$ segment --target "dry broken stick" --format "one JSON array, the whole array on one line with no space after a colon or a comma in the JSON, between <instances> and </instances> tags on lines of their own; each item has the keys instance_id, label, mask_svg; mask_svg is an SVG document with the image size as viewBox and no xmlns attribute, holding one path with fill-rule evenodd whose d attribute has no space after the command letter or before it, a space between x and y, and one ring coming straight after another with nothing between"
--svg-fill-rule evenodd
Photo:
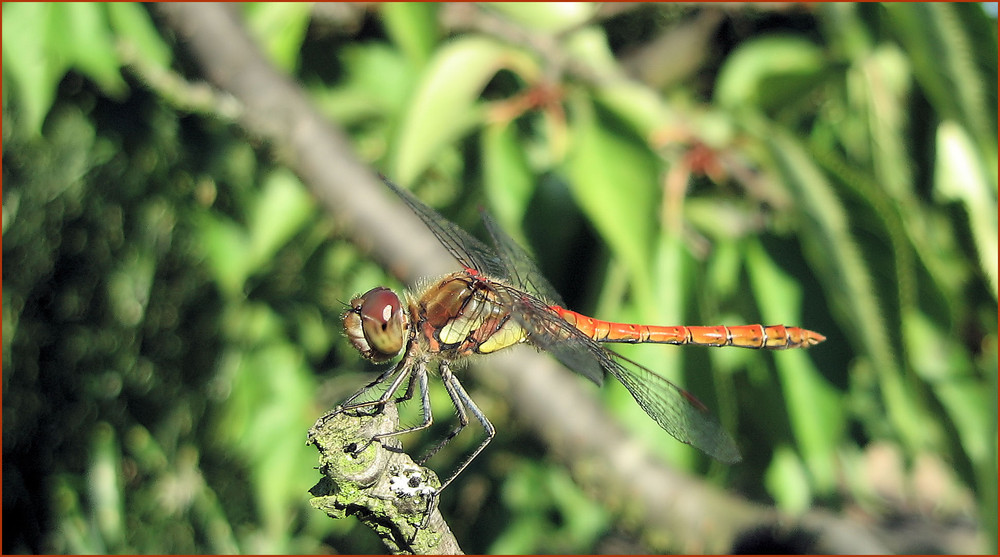
<instances>
[{"instance_id":1,"label":"dry broken stick","mask_svg":"<svg viewBox=\"0 0 1000 557\"><path fill-rule=\"evenodd\" d=\"M320 452L320 471L324 477L309 491L315 496L309 503L333 518L343 518L353 515L373 529L390 551L397 554L462 554L461 549L435 505L429 505L430 498L440 484L433 471L417 465L401 448L399 441L393 436L372 443L373 436L398 430L398 413L395 404L387 403L382 411L371 414L364 412L341 413L323 417L309 430L307 444L314 444Z\"/></svg>"}]
</instances>

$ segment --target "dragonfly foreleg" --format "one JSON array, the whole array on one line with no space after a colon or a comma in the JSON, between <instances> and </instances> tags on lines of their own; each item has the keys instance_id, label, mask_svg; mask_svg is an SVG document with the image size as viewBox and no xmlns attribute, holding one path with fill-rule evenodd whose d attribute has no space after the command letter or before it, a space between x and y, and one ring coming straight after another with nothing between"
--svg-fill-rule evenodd
<instances>
[{"instance_id":1,"label":"dragonfly foreleg","mask_svg":"<svg viewBox=\"0 0 1000 557\"><path fill-rule=\"evenodd\" d=\"M333 410L333 414L374 406L376 412L398 391L404 380L411 377L412 373L410 370L409 357L404 357L396 367L389 371L383 374L373 382L366 386L350 397L343 403ZM398 371L398 375L380 397L375 400L353 403L354 400L367 391L383 382Z\"/></svg>"},{"instance_id":2,"label":"dragonfly foreleg","mask_svg":"<svg viewBox=\"0 0 1000 557\"><path fill-rule=\"evenodd\" d=\"M385 381L394 374L400 371L399 366L395 366L383 373L376 379L359 390L335 408L333 412L335 414L340 413L345 411L378 404L379 400L371 401L366 403L352 404L354 400L371 389L377 386ZM396 390L390 387L386 392L391 392ZM400 383L398 379L393 383ZM400 376L408 375L404 373Z\"/></svg>"},{"instance_id":3,"label":"dragonfly foreleg","mask_svg":"<svg viewBox=\"0 0 1000 557\"><path fill-rule=\"evenodd\" d=\"M372 415L379 413L386 403L400 387L403 380L409 377L411 382L408 388L408 392L412 390L412 375L411 370L413 358L412 351L409 346L404 356L398 364L380 374L376 379L357 391L340 404L327 412L317 420L310 430L311 432L316 431L323 426L326 422L339 414L373 406ZM399 375L378 399L357 403L352 402L373 388L384 382L395 374Z\"/></svg>"},{"instance_id":4,"label":"dragonfly foreleg","mask_svg":"<svg viewBox=\"0 0 1000 557\"><path fill-rule=\"evenodd\" d=\"M411 373L409 381L405 392L394 401L398 404L404 402L411 399L413 395L415 385L418 377L417 374ZM424 391L426 392L426 388Z\"/></svg>"},{"instance_id":5,"label":"dragonfly foreleg","mask_svg":"<svg viewBox=\"0 0 1000 557\"><path fill-rule=\"evenodd\" d=\"M412 367L410 384L407 390L409 396L399 400L406 400L412 396L412 387L415 382L420 390L421 399L423 422L416 426L406 428L391 432L376 435L372 440L378 440L407 433L418 431L430 427L433 422L433 417L430 403L428 381L426 366L426 360L420 360Z\"/></svg>"}]
</instances>

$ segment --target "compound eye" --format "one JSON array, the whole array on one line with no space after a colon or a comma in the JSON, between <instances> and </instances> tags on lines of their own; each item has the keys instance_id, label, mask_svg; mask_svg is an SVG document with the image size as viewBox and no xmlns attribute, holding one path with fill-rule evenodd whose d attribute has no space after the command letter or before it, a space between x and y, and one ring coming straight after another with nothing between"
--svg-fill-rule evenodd
<instances>
[{"instance_id":1,"label":"compound eye","mask_svg":"<svg viewBox=\"0 0 1000 557\"><path fill-rule=\"evenodd\" d=\"M388 289L381 287L377 287L364 294L360 299L360 306L352 303L360 316L362 331L368 346L368 352L365 356L375 361L383 361L391 358L400 352L404 344L407 321L398 297L395 293Z\"/></svg>"}]
</instances>

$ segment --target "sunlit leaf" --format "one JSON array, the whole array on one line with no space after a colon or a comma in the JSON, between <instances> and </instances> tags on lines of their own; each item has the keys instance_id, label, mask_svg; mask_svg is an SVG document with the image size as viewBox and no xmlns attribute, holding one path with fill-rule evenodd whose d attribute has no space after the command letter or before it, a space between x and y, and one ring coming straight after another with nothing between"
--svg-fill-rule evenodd
<instances>
[{"instance_id":1,"label":"sunlit leaf","mask_svg":"<svg viewBox=\"0 0 1000 557\"><path fill-rule=\"evenodd\" d=\"M199 243L206 256L206 262L213 273L218 287L228 296L235 296L242 292L246 279L250 275L249 266L252 261L252 253L246 232L235 223L219 217L206 215L202 218L201 227L202 237Z\"/></svg>"},{"instance_id":2,"label":"sunlit leaf","mask_svg":"<svg viewBox=\"0 0 1000 557\"><path fill-rule=\"evenodd\" d=\"M992 83L992 97L996 96L996 53L984 56L978 52L990 50L980 48L984 41L996 41L996 17L990 22L980 4L933 3L901 4L887 3L882 6L889 14L886 20L907 50L917 79L941 118L956 120L976 138L977 143L996 152L996 102L987 100L990 96L989 89L983 84ZM967 23L969 19L978 20L979 24L974 26ZM990 27L993 35L975 35L976 31L990 33ZM961 11L966 11L964 20Z\"/></svg>"},{"instance_id":3,"label":"sunlit leaf","mask_svg":"<svg viewBox=\"0 0 1000 557\"><path fill-rule=\"evenodd\" d=\"M3 7L2 30L3 43L4 83L8 84L8 77L20 93L16 100L24 106L24 125L32 134L40 134L42 123L51 106L59 80L69 65L66 55L54 48L49 36L53 29L53 11L60 8L52 4L44 3L12 3Z\"/></svg>"},{"instance_id":4,"label":"sunlit leaf","mask_svg":"<svg viewBox=\"0 0 1000 557\"><path fill-rule=\"evenodd\" d=\"M255 270L256 265L265 265L278 249L284 245L292 236L298 232L315 210L315 204L298 179L288 171L277 171L267 177L263 184L262 194L256 202L248 223L252 235L250 239L252 252L251 269Z\"/></svg>"},{"instance_id":5,"label":"sunlit leaf","mask_svg":"<svg viewBox=\"0 0 1000 557\"><path fill-rule=\"evenodd\" d=\"M531 173L514 127L506 124L499 124L488 127L483 136L483 180L490 207L502 228L513 233L520 229L534 186Z\"/></svg>"},{"instance_id":6,"label":"sunlit leaf","mask_svg":"<svg viewBox=\"0 0 1000 557\"><path fill-rule=\"evenodd\" d=\"M802 513L808 509L812 501L809 478L807 473L795 452L785 446L779 446L777 449L765 476L765 484L768 490L774 497L780 508L789 513Z\"/></svg>"},{"instance_id":7,"label":"sunlit leaf","mask_svg":"<svg viewBox=\"0 0 1000 557\"><path fill-rule=\"evenodd\" d=\"M286 432L305 431L314 418L310 413L312 394L315 388L315 381L311 372L304 364L301 354L294 346L280 341L272 341L241 357L234 371L232 389L232 404L227 404L220 428L223 438L246 459L250 467L256 500L267 528L282 528L290 510L300 503L294 493L310 488L315 479L296 474L295 470L307 468L315 461L314 450ZM282 544L266 548L273 552L288 551ZM280 316L261 314L260 318L276 321ZM270 543L284 543L284 537L276 537Z\"/></svg>"},{"instance_id":8,"label":"sunlit leaf","mask_svg":"<svg viewBox=\"0 0 1000 557\"><path fill-rule=\"evenodd\" d=\"M122 457L120 447L113 428L108 423L100 423L95 429L92 444L92 457L89 470L89 493L95 520L101 535L109 547L120 547L125 536L125 520L122 472L120 465Z\"/></svg>"},{"instance_id":9,"label":"sunlit leaf","mask_svg":"<svg viewBox=\"0 0 1000 557\"><path fill-rule=\"evenodd\" d=\"M889 416L907 444L914 449L925 445L930 425L924 423L927 414L922 412L915 397L909 395L902 379L899 363L890 347L888 335L879 300L875 297L870 272L848 230L848 215L843 205L834 194L831 185L794 139L771 127L767 133L767 141L783 179L792 189L805 219L802 240L805 251L831 295L833 303L831 309L844 321L852 324L852 343L871 360L879 375Z\"/></svg>"},{"instance_id":10,"label":"sunlit leaf","mask_svg":"<svg viewBox=\"0 0 1000 557\"><path fill-rule=\"evenodd\" d=\"M331 89L319 87L313 89L313 97L326 114L342 125L349 126L370 122L377 118L397 118L404 111L410 98L414 79L415 69L399 51L381 44L363 47L347 46L341 56L347 76L337 88ZM384 150L386 128L377 129L379 142Z\"/></svg>"},{"instance_id":11,"label":"sunlit leaf","mask_svg":"<svg viewBox=\"0 0 1000 557\"><path fill-rule=\"evenodd\" d=\"M917 313L910 313L904 316L904 331L908 338L908 346L913 347L910 355L912 367L932 388L952 421L967 454L975 461L982 461L989 457L990 446L989 439L991 434L990 397L985 384L974 374L971 362L962 348L947 331L941 329L924 315Z\"/></svg>"},{"instance_id":12,"label":"sunlit leaf","mask_svg":"<svg viewBox=\"0 0 1000 557\"><path fill-rule=\"evenodd\" d=\"M523 54L501 43L481 37L465 37L454 40L439 50L427 66L415 91L399 131L393 167L395 179L402 184L412 183L448 143L456 140L483 120L484 113L477 101L482 90L496 72L511 65L519 67L530 66Z\"/></svg>"},{"instance_id":13,"label":"sunlit leaf","mask_svg":"<svg viewBox=\"0 0 1000 557\"><path fill-rule=\"evenodd\" d=\"M508 3L490 2L482 5L487 8L499 12L525 26L539 31L555 33L569 29L585 22L595 14L597 6L589 3L571 2L544 3L540 2Z\"/></svg>"},{"instance_id":14,"label":"sunlit leaf","mask_svg":"<svg viewBox=\"0 0 1000 557\"><path fill-rule=\"evenodd\" d=\"M312 3L298 2L259 2L244 4L244 10L248 23L273 63L287 72L292 72L298 63L302 44L310 21Z\"/></svg>"},{"instance_id":15,"label":"sunlit leaf","mask_svg":"<svg viewBox=\"0 0 1000 557\"><path fill-rule=\"evenodd\" d=\"M793 99L801 98L804 93L815 86L825 66L821 50L813 43L799 36L779 35L752 40L745 43L727 59L716 82L715 99L720 106L735 109L746 106L756 106L766 111L781 108Z\"/></svg>"},{"instance_id":16,"label":"sunlit leaf","mask_svg":"<svg viewBox=\"0 0 1000 557\"><path fill-rule=\"evenodd\" d=\"M828 492L833 490L837 482L836 461L836 445L843 433L844 421L837 393L824 379L809 357L813 354L822 354L824 344L808 351L796 350L777 352L773 355L795 439L817 490ZM777 267L757 242L749 242L747 249L746 265L754 295L758 301L762 318L766 323L795 325L799 321L802 287Z\"/></svg>"},{"instance_id":17,"label":"sunlit leaf","mask_svg":"<svg viewBox=\"0 0 1000 557\"><path fill-rule=\"evenodd\" d=\"M121 97L128 90L120 72L121 62L114 45L114 37L109 26L108 15L103 4L82 2L59 4L53 14L59 32L53 38L53 44L62 51L72 65L97 82L108 95Z\"/></svg>"},{"instance_id":18,"label":"sunlit leaf","mask_svg":"<svg viewBox=\"0 0 1000 557\"><path fill-rule=\"evenodd\" d=\"M152 22L148 13L141 4L122 2L120 3L109 3L107 7L111 23L118 39L129 47L135 49L135 54L145 62L163 70L169 67L173 56L169 46L163 41Z\"/></svg>"},{"instance_id":19,"label":"sunlit leaf","mask_svg":"<svg viewBox=\"0 0 1000 557\"><path fill-rule=\"evenodd\" d=\"M434 4L427 3L391 2L380 5L382 18L387 31L409 60L416 66L423 65L431 55L438 37L438 25L435 18L439 7Z\"/></svg>"},{"instance_id":20,"label":"sunlit leaf","mask_svg":"<svg viewBox=\"0 0 1000 557\"><path fill-rule=\"evenodd\" d=\"M652 250L652 227L657 218L657 194L658 174L656 162L645 146L624 134L616 133L611 124L599 119L594 107L582 99L574 104L575 114L572 123L574 141L568 162L571 179L571 189L576 200L616 255L626 263L637 288L648 293L649 259Z\"/></svg>"},{"instance_id":21,"label":"sunlit leaf","mask_svg":"<svg viewBox=\"0 0 1000 557\"><path fill-rule=\"evenodd\" d=\"M983 165L977 156L978 152L967 133L953 121L946 120L938 127L937 146L938 159L935 168L935 192L945 199L961 201L969 215L969 225L980 255L980 267L991 283L994 299L998 298L998 254L1000 247L998 240L996 159L987 162L993 170L986 175L983 171Z\"/></svg>"}]
</instances>

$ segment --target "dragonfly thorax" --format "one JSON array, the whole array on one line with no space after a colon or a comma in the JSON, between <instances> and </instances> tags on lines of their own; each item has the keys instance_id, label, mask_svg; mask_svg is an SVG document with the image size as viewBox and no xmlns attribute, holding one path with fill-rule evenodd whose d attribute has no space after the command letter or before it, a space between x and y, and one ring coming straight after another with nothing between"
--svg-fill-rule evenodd
<instances>
[{"instance_id":1,"label":"dragonfly thorax","mask_svg":"<svg viewBox=\"0 0 1000 557\"><path fill-rule=\"evenodd\" d=\"M491 353L527 340L526 333L511 316L509 308L501 299L497 291L482 279L464 270L446 276L430 287L416 302L416 315L418 335L426 341L428 351L460 356Z\"/></svg>"},{"instance_id":2,"label":"dragonfly thorax","mask_svg":"<svg viewBox=\"0 0 1000 557\"><path fill-rule=\"evenodd\" d=\"M377 287L351 300L351 306L343 316L344 330L353 345L366 359L379 363L386 361L397 355L403 347L409 327L409 320L396 294L385 287Z\"/></svg>"}]
</instances>

